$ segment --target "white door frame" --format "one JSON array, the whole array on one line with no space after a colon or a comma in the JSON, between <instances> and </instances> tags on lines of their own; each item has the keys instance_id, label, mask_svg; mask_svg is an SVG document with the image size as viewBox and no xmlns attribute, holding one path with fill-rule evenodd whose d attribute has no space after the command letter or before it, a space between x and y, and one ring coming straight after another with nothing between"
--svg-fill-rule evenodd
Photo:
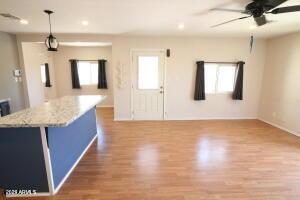
<instances>
[{"instance_id":1,"label":"white door frame","mask_svg":"<svg viewBox=\"0 0 300 200\"><path fill-rule=\"evenodd\" d=\"M134 49L130 49L130 69L131 81L130 85L131 89L131 105L130 112L131 120L134 120L134 104L133 106L134 100L134 81L133 76L135 75L134 70L134 59L133 55L134 53L143 51L144 52L162 52L166 55L166 49L138 49L132 48ZM163 78L164 89L163 96L163 120L165 120L167 116L166 107L166 92L167 94L166 85L166 73L167 57L165 56L164 59L163 72L164 73Z\"/></svg>"}]
</instances>

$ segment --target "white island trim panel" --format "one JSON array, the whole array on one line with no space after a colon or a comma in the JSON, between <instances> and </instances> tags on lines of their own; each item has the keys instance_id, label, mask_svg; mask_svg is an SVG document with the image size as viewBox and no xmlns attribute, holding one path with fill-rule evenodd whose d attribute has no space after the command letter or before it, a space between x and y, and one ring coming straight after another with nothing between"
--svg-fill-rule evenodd
<instances>
[{"instance_id":1,"label":"white island trim panel","mask_svg":"<svg viewBox=\"0 0 300 200\"><path fill-rule=\"evenodd\" d=\"M36 107L23 110L4 117L0 118L0 127L63 127L67 126L98 104L103 101L107 97L100 95L83 95L81 96L67 96L51 100L41 105Z\"/></svg>"}]
</instances>

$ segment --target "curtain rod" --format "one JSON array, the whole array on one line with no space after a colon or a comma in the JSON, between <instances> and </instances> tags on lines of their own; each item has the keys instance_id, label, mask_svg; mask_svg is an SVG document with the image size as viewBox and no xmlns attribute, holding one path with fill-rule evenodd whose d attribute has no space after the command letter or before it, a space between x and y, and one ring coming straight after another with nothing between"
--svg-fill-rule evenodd
<instances>
[{"instance_id":1,"label":"curtain rod","mask_svg":"<svg viewBox=\"0 0 300 200\"><path fill-rule=\"evenodd\" d=\"M236 64L240 62L240 61L236 62L205 62L203 63L214 64Z\"/></svg>"},{"instance_id":2,"label":"curtain rod","mask_svg":"<svg viewBox=\"0 0 300 200\"><path fill-rule=\"evenodd\" d=\"M80 61L93 61L104 60L107 61L105 59L101 59L93 60L88 60L74 59L70 59L69 61L73 60Z\"/></svg>"}]
</instances>

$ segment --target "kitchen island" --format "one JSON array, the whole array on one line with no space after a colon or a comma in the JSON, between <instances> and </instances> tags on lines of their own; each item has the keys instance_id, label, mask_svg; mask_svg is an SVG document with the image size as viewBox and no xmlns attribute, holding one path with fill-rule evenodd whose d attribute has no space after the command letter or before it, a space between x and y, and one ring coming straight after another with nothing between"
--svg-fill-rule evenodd
<instances>
[{"instance_id":1,"label":"kitchen island","mask_svg":"<svg viewBox=\"0 0 300 200\"><path fill-rule=\"evenodd\" d=\"M0 188L6 189L8 196L16 196L53 195L57 192L89 147L97 137L97 129L95 107L105 99L105 96L97 95L93 96L68 96L48 101L40 106L20 111L4 117L0 118Z\"/></svg>"}]
</instances>

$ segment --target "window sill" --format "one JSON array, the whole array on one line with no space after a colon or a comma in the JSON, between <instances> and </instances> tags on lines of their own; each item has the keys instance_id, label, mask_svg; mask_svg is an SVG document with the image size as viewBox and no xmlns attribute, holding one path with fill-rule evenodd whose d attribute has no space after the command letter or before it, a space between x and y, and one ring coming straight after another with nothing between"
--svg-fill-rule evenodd
<instances>
[{"instance_id":1,"label":"window sill","mask_svg":"<svg viewBox=\"0 0 300 200\"><path fill-rule=\"evenodd\" d=\"M207 95L231 95L234 93L232 92L220 92L216 93L204 93Z\"/></svg>"},{"instance_id":2,"label":"window sill","mask_svg":"<svg viewBox=\"0 0 300 200\"><path fill-rule=\"evenodd\" d=\"M97 86L97 85L98 84L91 84L87 85L82 85L80 86L84 87Z\"/></svg>"}]
</instances>

